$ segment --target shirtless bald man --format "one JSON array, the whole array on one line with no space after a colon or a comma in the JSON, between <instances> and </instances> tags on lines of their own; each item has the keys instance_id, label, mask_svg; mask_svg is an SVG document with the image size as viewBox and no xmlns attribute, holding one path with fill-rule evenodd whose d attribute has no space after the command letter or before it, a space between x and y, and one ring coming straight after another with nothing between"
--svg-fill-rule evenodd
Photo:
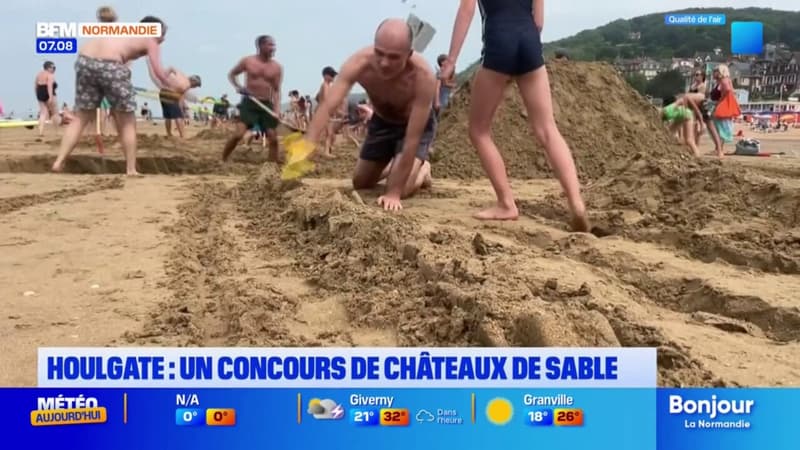
<instances>
[{"instance_id":1,"label":"shirtless bald man","mask_svg":"<svg viewBox=\"0 0 800 450\"><path fill-rule=\"evenodd\" d=\"M278 150L277 129L279 121L256 104L250 97L257 99L278 115L280 111L283 68L273 57L276 48L274 39L270 36L262 35L256 39L257 54L243 58L229 73L229 81L243 97L242 101L238 106L240 119L235 130L235 134L228 140L223 151L223 161L227 160L237 145L248 131L256 126L266 134L269 144L268 161L278 161ZM237 78L240 73L245 73L245 87L240 85Z\"/></svg>"},{"instance_id":2,"label":"shirtless bald man","mask_svg":"<svg viewBox=\"0 0 800 450\"><path fill-rule=\"evenodd\" d=\"M434 74L425 59L412 49L412 31L404 19L387 19L378 28L373 45L358 51L345 62L308 128L305 139L312 143L317 143L332 113L336 112L355 83L359 83L365 90L372 104L373 112L352 180L355 189L367 189L376 186L383 176L384 169L395 159L388 175L386 192L377 201L384 209L394 211L402 209L401 199L412 195L430 178L429 148L435 135L436 123L433 110L436 82Z\"/></svg>"}]
</instances>

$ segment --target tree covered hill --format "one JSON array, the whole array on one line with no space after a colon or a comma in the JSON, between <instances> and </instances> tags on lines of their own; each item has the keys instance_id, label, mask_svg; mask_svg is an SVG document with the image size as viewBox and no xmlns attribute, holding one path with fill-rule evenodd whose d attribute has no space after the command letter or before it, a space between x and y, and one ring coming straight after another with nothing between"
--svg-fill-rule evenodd
<instances>
[{"instance_id":1,"label":"tree covered hill","mask_svg":"<svg viewBox=\"0 0 800 450\"><path fill-rule=\"evenodd\" d=\"M586 30L567 38L545 44L545 53L551 53L558 48L566 49L572 59L589 60L612 60L617 57L626 58L644 56L660 59L675 57L694 57L696 52L709 52L716 48L721 48L725 54L730 52L731 29L730 24L737 21L753 21L762 22L764 26L764 42L783 42L793 49L800 49L800 11L784 11L762 8L733 9L729 8L698 8L651 14L627 20L618 20L592 30ZM669 26L664 23L665 14L693 13L707 14L720 13L726 15L726 26Z\"/></svg>"},{"instance_id":2,"label":"tree covered hill","mask_svg":"<svg viewBox=\"0 0 800 450\"><path fill-rule=\"evenodd\" d=\"M644 56L657 59L665 59L673 57L693 58L696 52L710 52L719 47L723 53L730 53L730 23L737 21L758 21L764 24L764 42L783 42L794 50L800 50L800 11L784 11L765 8L692 8L651 14L629 19L621 19L591 30L585 30L566 38L544 44L546 56L552 55L556 49L563 49L567 51L571 59L593 61L612 61L616 58L631 58ZM726 26L670 26L665 24L664 18L665 14L680 14L683 13L716 14L726 14ZM477 67L477 62L459 74L459 81L466 80Z\"/></svg>"}]
</instances>

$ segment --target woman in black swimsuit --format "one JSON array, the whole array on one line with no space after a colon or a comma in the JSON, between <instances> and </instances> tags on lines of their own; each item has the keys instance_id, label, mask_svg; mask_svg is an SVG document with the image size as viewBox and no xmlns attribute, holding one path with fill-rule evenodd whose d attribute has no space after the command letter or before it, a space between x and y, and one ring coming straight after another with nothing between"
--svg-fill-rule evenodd
<instances>
[{"instance_id":1,"label":"woman in black swimsuit","mask_svg":"<svg viewBox=\"0 0 800 450\"><path fill-rule=\"evenodd\" d=\"M491 136L491 123L509 82L515 78L525 104L533 133L545 149L549 161L565 192L572 214L572 228L576 231L588 232L590 228L571 151L559 131L555 122L547 71L544 65L540 35L543 24L543 0L461 0L455 23L448 59L442 66L441 76L446 79L451 76L474 15L476 3L480 6L483 28L483 47L481 65L476 74L471 89L469 125L469 137L494 188L497 198L497 205L474 215L477 219L492 220L515 220L519 216L503 160Z\"/></svg>"},{"instance_id":2,"label":"woman in black swimsuit","mask_svg":"<svg viewBox=\"0 0 800 450\"><path fill-rule=\"evenodd\" d=\"M58 116L56 109L57 105L56 90L58 85L55 80L54 74L56 67L54 63L50 61L46 61L43 66L43 70L38 73L35 80L35 92L39 108L39 136L43 136L44 126L47 120L57 120Z\"/></svg>"},{"instance_id":3,"label":"woman in black swimsuit","mask_svg":"<svg viewBox=\"0 0 800 450\"><path fill-rule=\"evenodd\" d=\"M720 139L715 126L711 120L710 111L713 107L714 102L719 101L719 89L716 85L711 91L708 98L706 96L706 77L701 68L696 68L694 74L694 80L689 90L687 95L699 105L699 108L702 113L702 118L715 146L715 152L719 155L721 146ZM702 126L696 130L695 139L696 145L699 145L700 138L703 133Z\"/></svg>"}]
</instances>

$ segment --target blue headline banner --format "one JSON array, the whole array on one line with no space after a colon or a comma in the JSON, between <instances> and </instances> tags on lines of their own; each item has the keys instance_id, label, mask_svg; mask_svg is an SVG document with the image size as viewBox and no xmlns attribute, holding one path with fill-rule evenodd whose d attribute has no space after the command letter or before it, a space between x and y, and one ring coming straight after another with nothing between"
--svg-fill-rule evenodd
<instances>
[{"instance_id":1,"label":"blue headline banner","mask_svg":"<svg viewBox=\"0 0 800 450\"><path fill-rule=\"evenodd\" d=\"M169 387L216 388L297 388L318 387L321 383L330 388L365 388L388 387L394 388L437 387L444 388L585 387L643 388L656 386L656 350L651 348L434 348L427 350L408 348L40 348L38 355L38 386L44 387L121 388Z\"/></svg>"}]
</instances>

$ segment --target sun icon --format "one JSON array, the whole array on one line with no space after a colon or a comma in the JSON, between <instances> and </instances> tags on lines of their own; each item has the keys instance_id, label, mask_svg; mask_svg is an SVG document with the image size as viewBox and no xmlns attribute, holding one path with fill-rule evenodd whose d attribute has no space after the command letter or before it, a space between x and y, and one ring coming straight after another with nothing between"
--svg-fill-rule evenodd
<instances>
[{"instance_id":1,"label":"sun icon","mask_svg":"<svg viewBox=\"0 0 800 450\"><path fill-rule=\"evenodd\" d=\"M492 423L496 425L505 425L513 418L513 407L510 401L504 398L499 398L499 397L491 400L487 403L486 412L487 419Z\"/></svg>"}]
</instances>

